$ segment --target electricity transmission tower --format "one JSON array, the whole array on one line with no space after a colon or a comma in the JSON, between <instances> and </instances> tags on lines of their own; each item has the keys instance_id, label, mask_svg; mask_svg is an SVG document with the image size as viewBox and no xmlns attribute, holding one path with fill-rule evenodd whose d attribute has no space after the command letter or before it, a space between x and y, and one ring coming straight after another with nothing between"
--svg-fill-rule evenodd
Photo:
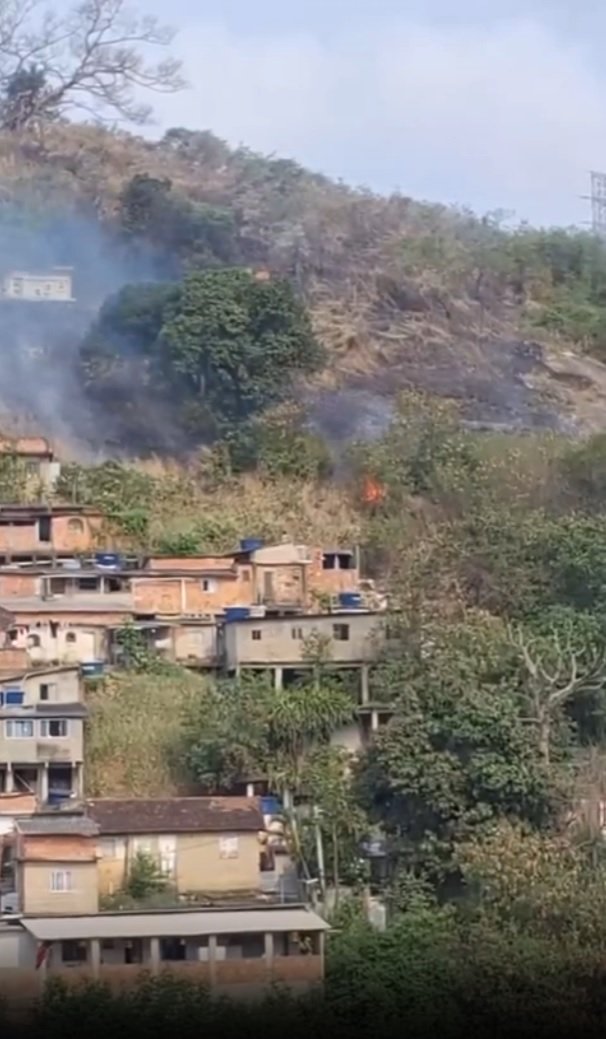
<instances>
[{"instance_id":1,"label":"electricity transmission tower","mask_svg":"<svg viewBox=\"0 0 606 1039\"><path fill-rule=\"evenodd\" d=\"M590 175L591 177L591 195L582 197L591 202L592 210L592 219L591 224L593 232L601 238L606 239L606 174L598 172L592 171Z\"/></svg>"}]
</instances>

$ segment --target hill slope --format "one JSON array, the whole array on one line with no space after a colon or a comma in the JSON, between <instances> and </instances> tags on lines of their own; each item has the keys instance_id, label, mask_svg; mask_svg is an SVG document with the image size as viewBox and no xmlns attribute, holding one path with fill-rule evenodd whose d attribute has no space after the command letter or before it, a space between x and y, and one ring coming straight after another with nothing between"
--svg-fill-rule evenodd
<instances>
[{"instance_id":1,"label":"hill slope","mask_svg":"<svg viewBox=\"0 0 606 1039\"><path fill-rule=\"evenodd\" d=\"M463 401L466 417L474 422L570 431L605 427L606 369L600 361L605 263L587 236L501 231L495 223L400 197L378 198L306 172L292 162L264 158L242 149L231 151L212 134L174 130L157 143L92 127L61 124L46 128L42 142L8 135L0 138L0 175L5 193L0 209L3 269L68 263L74 267L78 302L68 326L49 311L31 318L26 330L4 327L4 360L19 360L11 386L2 386L0 403L10 414L55 436L103 450L108 418L96 403L77 396L79 342L103 299L127 282L169 279L194 266L227 263L264 267L293 281L309 307L316 334L328 346L329 366L300 389L314 419L331 438L346 438L365 427L370 431L384 426L397 390L412 387ZM169 243L161 230L134 228L125 218L124 193L136 175L170 180L169 190L176 209L191 206L205 221L203 249L198 235Z\"/></svg>"}]
</instances>

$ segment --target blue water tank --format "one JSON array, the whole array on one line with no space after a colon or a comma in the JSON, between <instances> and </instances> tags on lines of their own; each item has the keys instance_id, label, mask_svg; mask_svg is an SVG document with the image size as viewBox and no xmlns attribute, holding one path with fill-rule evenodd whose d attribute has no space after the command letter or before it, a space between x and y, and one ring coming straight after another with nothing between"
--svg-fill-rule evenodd
<instances>
[{"instance_id":1,"label":"blue water tank","mask_svg":"<svg viewBox=\"0 0 606 1039\"><path fill-rule=\"evenodd\" d=\"M342 609L360 609L362 606L362 597L360 593L356 592L347 592L339 594L339 604Z\"/></svg>"},{"instance_id":2,"label":"blue water tank","mask_svg":"<svg viewBox=\"0 0 606 1039\"><path fill-rule=\"evenodd\" d=\"M252 553L262 548L264 544L263 540L255 538L247 538L240 541L240 551L246 553Z\"/></svg>"},{"instance_id":3,"label":"blue water tank","mask_svg":"<svg viewBox=\"0 0 606 1039\"><path fill-rule=\"evenodd\" d=\"M261 809L264 816L276 816L281 814L282 806L280 799L274 796L265 796L261 798Z\"/></svg>"},{"instance_id":4,"label":"blue water tank","mask_svg":"<svg viewBox=\"0 0 606 1039\"><path fill-rule=\"evenodd\" d=\"M80 667L81 673L84 677L98 677L104 674L105 665L104 662L98 661L93 661L89 662L83 662Z\"/></svg>"},{"instance_id":5,"label":"blue water tank","mask_svg":"<svg viewBox=\"0 0 606 1039\"><path fill-rule=\"evenodd\" d=\"M122 556L117 553L95 553L95 565L102 568L113 569L119 568L122 564Z\"/></svg>"},{"instance_id":6,"label":"blue water tank","mask_svg":"<svg viewBox=\"0 0 606 1039\"><path fill-rule=\"evenodd\" d=\"M4 691L4 698L6 706L21 706L24 702L24 691L17 689L9 689Z\"/></svg>"},{"instance_id":7,"label":"blue water tank","mask_svg":"<svg viewBox=\"0 0 606 1039\"><path fill-rule=\"evenodd\" d=\"M250 615L250 609L246 607L228 607L224 609L225 623L232 623L234 622L248 619Z\"/></svg>"}]
</instances>

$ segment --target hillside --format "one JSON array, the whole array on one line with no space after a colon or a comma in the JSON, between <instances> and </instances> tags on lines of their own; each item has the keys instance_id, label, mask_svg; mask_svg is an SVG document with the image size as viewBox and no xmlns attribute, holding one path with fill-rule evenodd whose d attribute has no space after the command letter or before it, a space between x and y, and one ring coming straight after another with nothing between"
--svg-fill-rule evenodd
<instances>
[{"instance_id":1,"label":"hillside","mask_svg":"<svg viewBox=\"0 0 606 1039\"><path fill-rule=\"evenodd\" d=\"M173 130L157 143L95 127L58 123L47 126L42 140L6 134L0 138L2 268L72 265L77 299L68 321L49 312L5 320L4 351L12 366L12 379L3 385L0 400L8 425L41 430L61 439L75 452L137 453L137 448L171 453L170 411L165 402L148 398L134 377L128 406L111 409L102 395L87 393L79 354L81 342L102 301L128 283L174 280L193 268L244 265L290 279L309 310L316 336L327 349L327 364L299 383L297 394L324 434L334 441L385 427L396 391L413 388L462 401L467 420L516 428L549 428L568 432L603 429L606 397L606 369L601 362L606 260L590 236L563 232L501 231L497 223L399 197L379 198L308 173L289 161L268 159L242 149L231 151L213 134ZM142 219L132 179L139 177L148 193L168 177L169 222Z\"/></svg>"}]
</instances>

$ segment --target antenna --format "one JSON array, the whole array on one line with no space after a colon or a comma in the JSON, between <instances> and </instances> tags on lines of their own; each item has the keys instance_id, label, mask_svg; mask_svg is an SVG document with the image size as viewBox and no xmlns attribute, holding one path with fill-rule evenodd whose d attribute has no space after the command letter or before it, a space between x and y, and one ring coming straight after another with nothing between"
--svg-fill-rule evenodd
<instances>
[{"instance_id":1,"label":"antenna","mask_svg":"<svg viewBox=\"0 0 606 1039\"><path fill-rule=\"evenodd\" d=\"M592 171L590 175L591 179L591 194L588 196L581 196L586 200L591 202L592 210L592 219L591 224L593 232L598 236L606 240L606 173Z\"/></svg>"}]
</instances>

